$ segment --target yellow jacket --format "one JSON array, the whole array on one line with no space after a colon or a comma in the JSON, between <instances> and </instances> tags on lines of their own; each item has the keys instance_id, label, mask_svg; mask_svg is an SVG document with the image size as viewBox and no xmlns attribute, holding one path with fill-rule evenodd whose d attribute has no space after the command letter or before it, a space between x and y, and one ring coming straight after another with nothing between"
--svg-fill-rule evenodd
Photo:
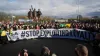
<instances>
[{"instance_id":1,"label":"yellow jacket","mask_svg":"<svg viewBox=\"0 0 100 56\"><path fill-rule=\"evenodd\" d=\"M2 31L1 34L1 36L6 36L6 31Z\"/></svg>"}]
</instances>

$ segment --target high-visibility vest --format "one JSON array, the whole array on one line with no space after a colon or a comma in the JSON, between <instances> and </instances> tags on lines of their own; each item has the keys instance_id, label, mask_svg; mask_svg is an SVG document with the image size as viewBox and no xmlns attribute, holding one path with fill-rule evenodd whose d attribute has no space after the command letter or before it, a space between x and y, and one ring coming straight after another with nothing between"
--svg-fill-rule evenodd
<instances>
[{"instance_id":1,"label":"high-visibility vest","mask_svg":"<svg viewBox=\"0 0 100 56\"><path fill-rule=\"evenodd\" d=\"M11 36L13 32L12 31L11 29L9 33L10 33L10 34Z\"/></svg>"},{"instance_id":2,"label":"high-visibility vest","mask_svg":"<svg viewBox=\"0 0 100 56\"><path fill-rule=\"evenodd\" d=\"M71 26L71 24L66 24L66 27L70 28Z\"/></svg>"},{"instance_id":3,"label":"high-visibility vest","mask_svg":"<svg viewBox=\"0 0 100 56\"><path fill-rule=\"evenodd\" d=\"M6 36L6 31L2 31L1 34L1 36Z\"/></svg>"}]
</instances>

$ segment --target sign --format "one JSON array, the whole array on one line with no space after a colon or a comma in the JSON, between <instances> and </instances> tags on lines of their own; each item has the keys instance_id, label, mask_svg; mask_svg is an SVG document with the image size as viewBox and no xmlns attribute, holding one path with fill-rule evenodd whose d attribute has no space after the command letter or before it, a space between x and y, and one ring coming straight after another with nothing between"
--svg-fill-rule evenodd
<instances>
[{"instance_id":1,"label":"sign","mask_svg":"<svg viewBox=\"0 0 100 56\"><path fill-rule=\"evenodd\" d=\"M86 40L94 40L94 38L96 34L95 32L91 32L83 30L77 29L44 29L36 30L38 29L35 29L31 30L21 30L13 31L13 34L11 35L10 36L8 32L7 34L8 40L11 41L21 40L25 39L38 38L69 38L73 39Z\"/></svg>"}]
</instances>

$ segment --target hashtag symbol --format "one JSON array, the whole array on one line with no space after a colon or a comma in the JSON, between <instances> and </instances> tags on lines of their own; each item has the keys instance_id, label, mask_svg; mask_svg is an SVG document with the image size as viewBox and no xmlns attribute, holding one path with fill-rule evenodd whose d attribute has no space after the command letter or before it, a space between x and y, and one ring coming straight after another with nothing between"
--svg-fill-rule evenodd
<instances>
[{"instance_id":1,"label":"hashtag symbol","mask_svg":"<svg viewBox=\"0 0 100 56\"><path fill-rule=\"evenodd\" d=\"M25 31L22 31L21 36L21 37L25 37Z\"/></svg>"}]
</instances>

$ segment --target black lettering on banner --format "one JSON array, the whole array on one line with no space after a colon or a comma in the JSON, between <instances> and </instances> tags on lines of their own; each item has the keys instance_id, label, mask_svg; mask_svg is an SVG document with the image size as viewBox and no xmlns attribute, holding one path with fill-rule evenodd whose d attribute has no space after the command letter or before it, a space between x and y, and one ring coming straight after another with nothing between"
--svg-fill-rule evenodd
<instances>
[{"instance_id":1,"label":"black lettering on banner","mask_svg":"<svg viewBox=\"0 0 100 56\"><path fill-rule=\"evenodd\" d=\"M79 37L78 33L80 32L78 30L74 32L75 34L74 35L75 37Z\"/></svg>"},{"instance_id":2,"label":"black lettering on banner","mask_svg":"<svg viewBox=\"0 0 100 56\"><path fill-rule=\"evenodd\" d=\"M77 37L80 37L80 31L77 31Z\"/></svg>"},{"instance_id":3,"label":"black lettering on banner","mask_svg":"<svg viewBox=\"0 0 100 56\"><path fill-rule=\"evenodd\" d=\"M29 37L29 31L26 31L26 37Z\"/></svg>"},{"instance_id":4,"label":"black lettering on banner","mask_svg":"<svg viewBox=\"0 0 100 56\"><path fill-rule=\"evenodd\" d=\"M32 38L33 31L30 31L30 35Z\"/></svg>"},{"instance_id":5,"label":"black lettering on banner","mask_svg":"<svg viewBox=\"0 0 100 56\"><path fill-rule=\"evenodd\" d=\"M68 31L64 30L64 36L67 36L67 32Z\"/></svg>"},{"instance_id":6,"label":"black lettering on banner","mask_svg":"<svg viewBox=\"0 0 100 56\"><path fill-rule=\"evenodd\" d=\"M62 35L62 30L58 30L61 32L59 33L61 37L63 34Z\"/></svg>"},{"instance_id":7,"label":"black lettering on banner","mask_svg":"<svg viewBox=\"0 0 100 56\"><path fill-rule=\"evenodd\" d=\"M74 30L72 30L72 35L74 38Z\"/></svg>"},{"instance_id":8,"label":"black lettering on banner","mask_svg":"<svg viewBox=\"0 0 100 56\"><path fill-rule=\"evenodd\" d=\"M70 31L69 30L65 30L67 31L67 36L70 36Z\"/></svg>"},{"instance_id":9,"label":"black lettering on banner","mask_svg":"<svg viewBox=\"0 0 100 56\"><path fill-rule=\"evenodd\" d=\"M21 36L21 37L25 37L25 31L22 31Z\"/></svg>"},{"instance_id":10,"label":"black lettering on banner","mask_svg":"<svg viewBox=\"0 0 100 56\"><path fill-rule=\"evenodd\" d=\"M56 30L53 30L52 33L53 36L56 36Z\"/></svg>"},{"instance_id":11,"label":"black lettering on banner","mask_svg":"<svg viewBox=\"0 0 100 56\"><path fill-rule=\"evenodd\" d=\"M50 35L51 37L51 31L50 30L46 30L45 33L45 35Z\"/></svg>"},{"instance_id":12,"label":"black lettering on banner","mask_svg":"<svg viewBox=\"0 0 100 56\"><path fill-rule=\"evenodd\" d=\"M70 36L72 36L72 30L70 30Z\"/></svg>"},{"instance_id":13,"label":"black lettering on banner","mask_svg":"<svg viewBox=\"0 0 100 56\"><path fill-rule=\"evenodd\" d=\"M69 31L67 30L65 30L65 36L69 36Z\"/></svg>"},{"instance_id":14,"label":"black lettering on banner","mask_svg":"<svg viewBox=\"0 0 100 56\"><path fill-rule=\"evenodd\" d=\"M58 30L54 30L54 35L57 36L58 36Z\"/></svg>"},{"instance_id":15,"label":"black lettering on banner","mask_svg":"<svg viewBox=\"0 0 100 56\"><path fill-rule=\"evenodd\" d=\"M80 38L85 39L84 36L84 35L83 31L80 31Z\"/></svg>"},{"instance_id":16,"label":"black lettering on banner","mask_svg":"<svg viewBox=\"0 0 100 56\"><path fill-rule=\"evenodd\" d=\"M45 31L43 30L40 31L40 36L44 36L45 35Z\"/></svg>"},{"instance_id":17,"label":"black lettering on banner","mask_svg":"<svg viewBox=\"0 0 100 56\"><path fill-rule=\"evenodd\" d=\"M39 34L39 30L36 30L36 35L34 36L38 36Z\"/></svg>"},{"instance_id":18,"label":"black lettering on banner","mask_svg":"<svg viewBox=\"0 0 100 56\"><path fill-rule=\"evenodd\" d=\"M86 39L84 32L86 31L82 31L83 39Z\"/></svg>"},{"instance_id":19,"label":"black lettering on banner","mask_svg":"<svg viewBox=\"0 0 100 56\"><path fill-rule=\"evenodd\" d=\"M63 36L65 36L65 30L62 30Z\"/></svg>"},{"instance_id":20,"label":"black lettering on banner","mask_svg":"<svg viewBox=\"0 0 100 56\"><path fill-rule=\"evenodd\" d=\"M45 30L44 32L44 36L47 36L47 32L45 32L49 30Z\"/></svg>"},{"instance_id":21,"label":"black lettering on banner","mask_svg":"<svg viewBox=\"0 0 100 56\"><path fill-rule=\"evenodd\" d=\"M59 36L61 36L61 30L59 30Z\"/></svg>"},{"instance_id":22,"label":"black lettering on banner","mask_svg":"<svg viewBox=\"0 0 100 56\"><path fill-rule=\"evenodd\" d=\"M62 30L62 36L64 36L65 32L64 34L64 30Z\"/></svg>"},{"instance_id":23,"label":"black lettering on banner","mask_svg":"<svg viewBox=\"0 0 100 56\"><path fill-rule=\"evenodd\" d=\"M17 31L16 33L15 31L15 35L18 35Z\"/></svg>"},{"instance_id":24,"label":"black lettering on banner","mask_svg":"<svg viewBox=\"0 0 100 56\"><path fill-rule=\"evenodd\" d=\"M89 36L89 40L91 40L95 38L95 34L93 32L89 32L88 34Z\"/></svg>"},{"instance_id":25,"label":"black lettering on banner","mask_svg":"<svg viewBox=\"0 0 100 56\"><path fill-rule=\"evenodd\" d=\"M84 37L87 41L88 39L88 35L87 37L88 32L86 31L84 31Z\"/></svg>"},{"instance_id":26,"label":"black lettering on banner","mask_svg":"<svg viewBox=\"0 0 100 56\"><path fill-rule=\"evenodd\" d=\"M36 31L34 29L32 34L34 35L32 36L36 36Z\"/></svg>"},{"instance_id":27,"label":"black lettering on banner","mask_svg":"<svg viewBox=\"0 0 100 56\"><path fill-rule=\"evenodd\" d=\"M78 31L74 30L73 31L73 36L76 37L76 32Z\"/></svg>"},{"instance_id":28,"label":"black lettering on banner","mask_svg":"<svg viewBox=\"0 0 100 56\"><path fill-rule=\"evenodd\" d=\"M59 36L59 30L56 30L56 35Z\"/></svg>"},{"instance_id":29,"label":"black lettering on banner","mask_svg":"<svg viewBox=\"0 0 100 56\"><path fill-rule=\"evenodd\" d=\"M54 37L54 30L52 30L52 34Z\"/></svg>"}]
</instances>

